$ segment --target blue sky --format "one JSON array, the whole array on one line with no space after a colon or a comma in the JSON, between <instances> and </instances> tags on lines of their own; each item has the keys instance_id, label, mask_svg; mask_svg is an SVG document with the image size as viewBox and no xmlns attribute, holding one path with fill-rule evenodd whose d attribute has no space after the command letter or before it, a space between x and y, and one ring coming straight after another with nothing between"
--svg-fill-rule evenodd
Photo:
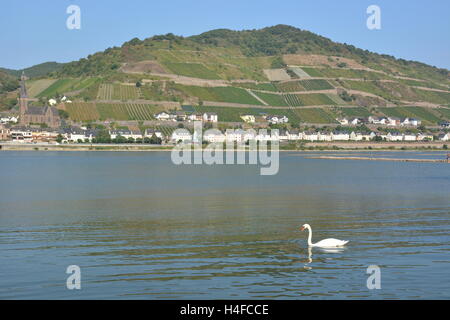
<instances>
[{"instance_id":1,"label":"blue sky","mask_svg":"<svg viewBox=\"0 0 450 320\"><path fill-rule=\"evenodd\" d=\"M347 0L343 1L327 0L270 0L228 0L224 1L208 0L130 0L126 1L108 0L24 0L20 1L2 0L0 14L0 38L2 45L0 52L0 66L18 69L48 61L66 62L78 59L113 46L119 46L124 42L136 37L143 39L156 34L172 33L185 36L197 34L217 28L227 28L236 30L261 28L278 24L287 24L325 36L335 41L348 43L364 49L389 54L406 59L421 61L433 65L450 69L450 20L448 16L450 9L450 1L446 0L394 0ZM382 30L368 30L366 26L366 8L373 3L381 8ZM81 8L81 30L70 30L66 28L66 8L73 3Z\"/></svg>"}]
</instances>

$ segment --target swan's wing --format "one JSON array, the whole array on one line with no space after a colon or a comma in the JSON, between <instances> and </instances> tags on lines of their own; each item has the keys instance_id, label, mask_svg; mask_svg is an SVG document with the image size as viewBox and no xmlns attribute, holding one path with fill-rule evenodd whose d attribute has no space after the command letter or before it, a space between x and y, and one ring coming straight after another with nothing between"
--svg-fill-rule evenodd
<instances>
[{"instance_id":1,"label":"swan's wing","mask_svg":"<svg viewBox=\"0 0 450 320\"><path fill-rule=\"evenodd\" d=\"M344 240L342 240L331 238L327 239L325 239L318 242L314 244L314 246L325 247L338 247L343 246L349 242L350 241Z\"/></svg>"}]
</instances>

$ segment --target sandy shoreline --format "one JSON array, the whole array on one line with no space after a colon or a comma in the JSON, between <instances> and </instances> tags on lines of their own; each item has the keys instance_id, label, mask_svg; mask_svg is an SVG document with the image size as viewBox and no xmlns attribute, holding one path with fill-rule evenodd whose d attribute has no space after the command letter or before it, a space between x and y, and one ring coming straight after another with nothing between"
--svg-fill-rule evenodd
<instances>
[{"instance_id":1,"label":"sandy shoreline","mask_svg":"<svg viewBox=\"0 0 450 320\"><path fill-rule=\"evenodd\" d=\"M308 156L304 158L311 159L317 159L340 160L356 160L375 161L379 161L402 162L412 162L433 163L450 163L448 160L444 159L413 159L393 158L371 157L339 156Z\"/></svg>"}]
</instances>

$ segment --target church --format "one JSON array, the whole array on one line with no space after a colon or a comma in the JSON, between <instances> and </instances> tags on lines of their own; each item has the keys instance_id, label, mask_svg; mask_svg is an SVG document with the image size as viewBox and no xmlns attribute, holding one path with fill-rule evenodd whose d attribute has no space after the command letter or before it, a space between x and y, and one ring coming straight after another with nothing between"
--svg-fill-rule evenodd
<instances>
[{"instance_id":1,"label":"church","mask_svg":"<svg viewBox=\"0 0 450 320\"><path fill-rule=\"evenodd\" d=\"M28 97L25 83L26 77L22 72L20 87L19 107L20 111L20 124L24 125L37 124L45 124L49 127L54 128L58 128L61 123L58 110L56 108L48 106L41 107L35 106L28 106Z\"/></svg>"}]
</instances>

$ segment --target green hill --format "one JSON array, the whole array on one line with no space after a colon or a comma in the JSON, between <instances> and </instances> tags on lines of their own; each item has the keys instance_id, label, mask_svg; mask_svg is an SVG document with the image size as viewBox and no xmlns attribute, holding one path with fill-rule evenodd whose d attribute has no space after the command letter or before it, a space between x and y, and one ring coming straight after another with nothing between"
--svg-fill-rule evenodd
<instances>
[{"instance_id":1,"label":"green hill","mask_svg":"<svg viewBox=\"0 0 450 320\"><path fill-rule=\"evenodd\" d=\"M45 76L52 72L59 70L64 64L55 62L46 62L36 65L20 70L16 70L10 69L0 68L0 71L2 71L6 73L19 78L23 70L29 78L33 78Z\"/></svg>"},{"instance_id":2,"label":"green hill","mask_svg":"<svg viewBox=\"0 0 450 320\"><path fill-rule=\"evenodd\" d=\"M142 40L135 38L118 47L113 47L70 63L44 63L24 70L28 77L41 77L28 81L30 95L37 98L48 98L64 94L85 108L87 103L101 106L100 110L90 113L88 118L108 114L114 117L118 112L106 112L110 105L113 110L121 103L141 103L166 102L198 106L206 108L233 108L222 112L230 119L239 119L237 109L258 106L266 108L290 108L298 120L315 120L319 123L329 121L334 122L335 108L351 108L349 114L358 109L358 114L381 114L380 107L444 107L444 113L431 112L435 117L446 118L446 111L450 104L450 70L430 66L420 62L404 60L360 49L348 44L336 42L311 32L285 25L278 25L257 30L236 31L225 29L214 30L190 37L182 37L171 34L159 35ZM421 113L429 123L436 123L436 119ZM19 71L7 70L8 74L18 76ZM119 113L122 120L129 113ZM70 113L78 114L75 106ZM338 111L337 116L346 114ZM305 111L300 108L312 108Z\"/></svg>"},{"instance_id":3,"label":"green hill","mask_svg":"<svg viewBox=\"0 0 450 320\"><path fill-rule=\"evenodd\" d=\"M288 54L315 54L350 58L367 67L393 74L415 77L428 80L440 80L449 84L449 70L436 68L419 62L400 59L387 55L382 55L357 48L351 45L338 43L308 31L285 25L279 25L256 30L233 31L226 29L219 29L186 38L171 34L156 36L142 40L135 38L119 47L110 48L104 51L91 55L84 59L64 65L58 73L65 76L97 75L118 69L122 63L136 62L146 60L155 60L167 65L168 69L177 72L169 64L200 61L206 68L210 63L213 69L220 67L224 68L226 63L234 64L242 73L247 74L245 68L268 68L267 63L271 63L273 67L281 67L283 63L279 57ZM257 59L245 59L253 57L272 57L258 62ZM208 76L214 76L208 72Z\"/></svg>"}]
</instances>

